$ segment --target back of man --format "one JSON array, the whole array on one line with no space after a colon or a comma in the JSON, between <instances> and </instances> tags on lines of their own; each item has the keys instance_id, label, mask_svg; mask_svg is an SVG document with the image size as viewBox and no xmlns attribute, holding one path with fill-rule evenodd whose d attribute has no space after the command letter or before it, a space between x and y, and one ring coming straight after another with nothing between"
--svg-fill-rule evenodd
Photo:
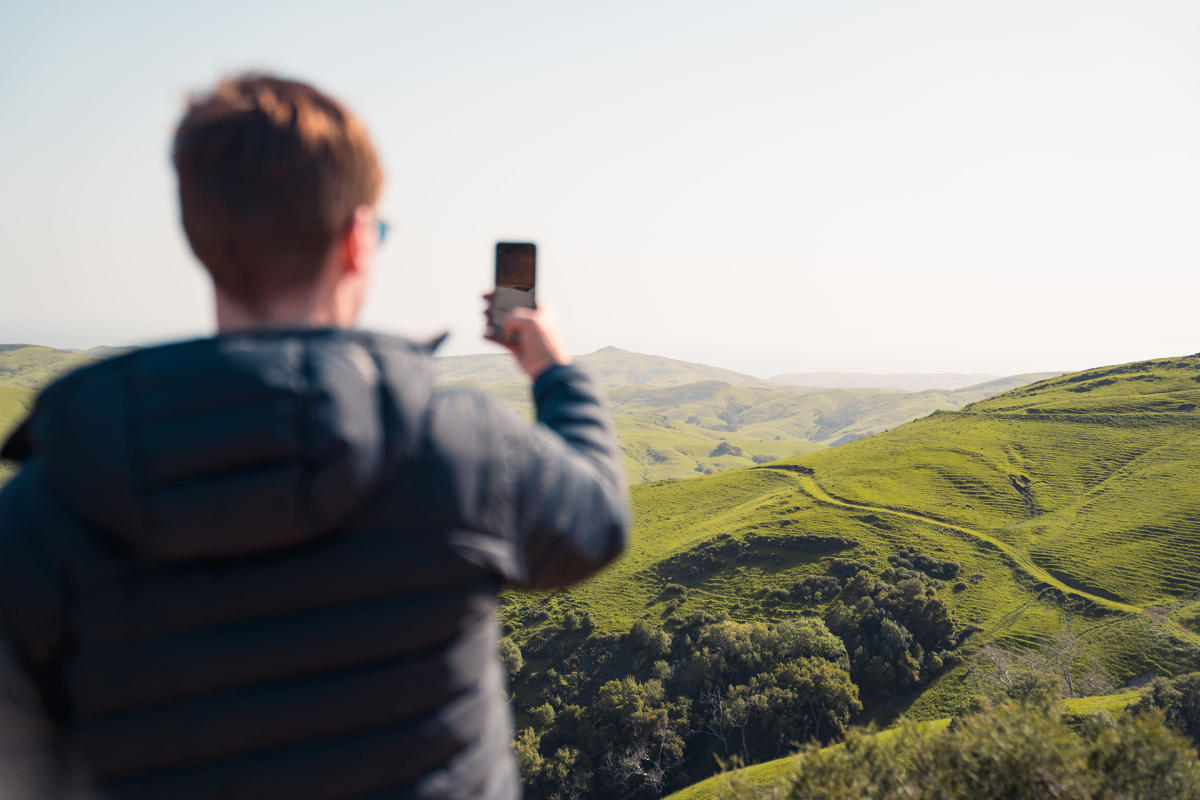
<instances>
[{"instance_id":1,"label":"back of man","mask_svg":"<svg viewBox=\"0 0 1200 800\"><path fill-rule=\"evenodd\" d=\"M429 347L353 328L373 255L378 174L365 132L336 102L303 85L254 76L228 82L194 104L175 139L184 224L194 249L215 279L220 336L137 351L77 372L43 392L34 413L3 448L23 469L0 494L0 619L10 664L32 683L33 713L104 796L127 798L507 798L519 795L494 611L499 586L554 587L583 578L614 558L625 544L628 510L612 424L594 383L567 359L537 311L508 322L515 356L532 378L539 423L530 426L481 396L435 389Z\"/></svg>"}]
</instances>

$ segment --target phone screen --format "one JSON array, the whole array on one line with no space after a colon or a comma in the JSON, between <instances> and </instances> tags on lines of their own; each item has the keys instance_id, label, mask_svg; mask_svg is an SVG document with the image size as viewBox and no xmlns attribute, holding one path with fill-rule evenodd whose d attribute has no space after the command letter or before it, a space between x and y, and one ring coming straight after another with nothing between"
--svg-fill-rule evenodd
<instances>
[{"instance_id":1,"label":"phone screen","mask_svg":"<svg viewBox=\"0 0 1200 800\"><path fill-rule=\"evenodd\" d=\"M530 291L534 289L535 281L536 246L532 243L508 243L502 242L496 244L496 285Z\"/></svg>"}]
</instances>

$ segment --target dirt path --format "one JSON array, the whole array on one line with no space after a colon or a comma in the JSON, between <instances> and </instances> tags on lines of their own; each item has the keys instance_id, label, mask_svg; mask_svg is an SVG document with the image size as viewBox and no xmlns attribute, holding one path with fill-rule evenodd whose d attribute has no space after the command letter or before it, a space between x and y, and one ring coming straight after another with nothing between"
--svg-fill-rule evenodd
<instances>
[{"instance_id":1,"label":"dirt path","mask_svg":"<svg viewBox=\"0 0 1200 800\"><path fill-rule=\"evenodd\" d=\"M1022 570L1036 581L1053 587L1066 594L1081 598L1100 606L1127 613L1140 614L1144 611L1138 607L1095 595L1067 585L1033 562L1030 557L991 535L972 529L938 520L923 514L843 500L832 496L820 487L810 474L793 473L803 491L818 502L869 513L907 518L952 531L960 536L986 543L990 548L1005 554Z\"/></svg>"},{"instance_id":2,"label":"dirt path","mask_svg":"<svg viewBox=\"0 0 1200 800\"><path fill-rule=\"evenodd\" d=\"M996 550L1007 555L1015 565L1036 581L1052 586L1067 594L1082 598L1101 606L1118 611L1147 616L1159 623L1165 625L1182 638L1193 643L1200 643L1200 635L1180 625L1173 620L1159 617L1150 610L1101 597L1067 585L1040 567L1024 554L991 535L976 530L942 521L920 513L894 509L853 502L834 497L821 488L811 474L793 469L784 469L794 474L802 490L818 502L850 509L878 514L885 514L917 520L986 543ZM759 468L773 468L767 465Z\"/></svg>"}]
</instances>

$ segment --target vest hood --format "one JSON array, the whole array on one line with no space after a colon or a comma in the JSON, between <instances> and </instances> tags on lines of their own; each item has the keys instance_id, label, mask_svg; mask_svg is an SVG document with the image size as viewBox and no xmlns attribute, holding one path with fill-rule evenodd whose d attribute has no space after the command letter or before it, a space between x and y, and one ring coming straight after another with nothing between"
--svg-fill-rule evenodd
<instances>
[{"instance_id":1,"label":"vest hood","mask_svg":"<svg viewBox=\"0 0 1200 800\"><path fill-rule=\"evenodd\" d=\"M55 493L119 547L143 558L166 561L244 556L293 546L329 534L368 501L385 481L421 445L433 382L432 345L350 329L319 329L302 331L232 334L139 350L78 370L42 392L32 414L3 447L4 458L39 460Z\"/></svg>"}]
</instances>

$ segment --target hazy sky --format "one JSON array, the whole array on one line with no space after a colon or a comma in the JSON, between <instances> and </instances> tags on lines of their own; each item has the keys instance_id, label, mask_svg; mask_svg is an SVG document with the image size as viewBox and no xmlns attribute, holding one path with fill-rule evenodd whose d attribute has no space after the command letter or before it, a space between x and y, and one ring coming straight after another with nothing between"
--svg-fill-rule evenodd
<instances>
[{"instance_id":1,"label":"hazy sky","mask_svg":"<svg viewBox=\"0 0 1200 800\"><path fill-rule=\"evenodd\" d=\"M1200 4L1192 2L970 2L474 2L69 2L0 0L0 339L74 347L154 341L211 332L207 285L178 228L168 143L186 95L230 71L263 67L312 81L350 103L369 123L389 176L382 208L395 233L382 250L365 325L412 335L452 329L447 353L482 352L478 295L490 282L496 238L534 239L540 246L540 294L556 306L569 348L583 353L608 344L765 374L817 370L1013 372L1064 369L1200 351Z\"/></svg>"}]
</instances>

